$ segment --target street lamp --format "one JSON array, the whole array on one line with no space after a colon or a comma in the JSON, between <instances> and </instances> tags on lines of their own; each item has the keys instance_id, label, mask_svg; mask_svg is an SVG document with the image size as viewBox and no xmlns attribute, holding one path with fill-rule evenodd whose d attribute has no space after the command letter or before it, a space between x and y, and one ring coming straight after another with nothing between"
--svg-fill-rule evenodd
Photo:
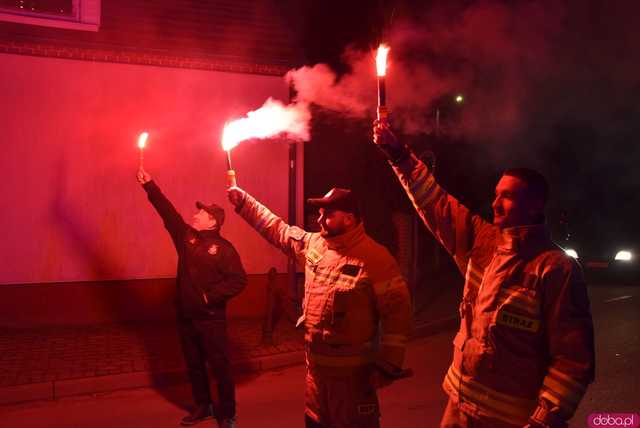
<instances>
[{"instance_id":1,"label":"street lamp","mask_svg":"<svg viewBox=\"0 0 640 428\"><path fill-rule=\"evenodd\" d=\"M460 93L454 95L450 93L441 97L434 102L435 106L435 135L440 136L442 116L444 115L446 119L450 119L453 115L457 115L458 110L461 109L465 101L464 94Z\"/></svg>"}]
</instances>

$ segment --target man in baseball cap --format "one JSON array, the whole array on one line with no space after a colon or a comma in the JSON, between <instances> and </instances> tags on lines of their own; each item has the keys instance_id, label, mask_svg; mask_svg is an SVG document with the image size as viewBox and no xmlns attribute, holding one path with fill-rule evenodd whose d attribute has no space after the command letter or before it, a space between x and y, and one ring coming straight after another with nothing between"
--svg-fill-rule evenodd
<instances>
[{"instance_id":1,"label":"man in baseball cap","mask_svg":"<svg viewBox=\"0 0 640 428\"><path fill-rule=\"evenodd\" d=\"M220 428L234 428L236 412L235 387L230 365L226 324L226 302L240 292L247 284L247 278L239 256L232 244L219 234L225 219L224 209L216 204L206 204L199 201L195 203L197 210L188 224L160 189L158 185L144 169L140 167L136 177L147 194L149 200L160 216L174 243L178 256L176 309L179 335L196 406L192 412L181 420L181 425L192 425L216 417ZM214 408L209 386L209 376L206 369L207 363L214 375L218 391L218 402Z\"/></svg>"},{"instance_id":2,"label":"man in baseball cap","mask_svg":"<svg viewBox=\"0 0 640 428\"><path fill-rule=\"evenodd\" d=\"M376 389L402 376L405 347L411 326L411 307L408 288L395 260L386 248L376 242L366 234L358 201L352 189L334 188L322 197L307 199L310 205L318 208L321 231L316 234L287 224L245 191L237 187L232 187L228 189L229 199L237 212L269 242L286 253L298 257L305 265L305 294L302 312L297 324L304 326L305 334L307 373L305 388L305 427L310 428L378 428L380 414Z\"/></svg>"},{"instance_id":3,"label":"man in baseball cap","mask_svg":"<svg viewBox=\"0 0 640 428\"><path fill-rule=\"evenodd\" d=\"M225 218L225 213L223 208L213 203L209 205L204 204L203 202L197 201L196 203L196 207L198 210L202 210L209 214L212 219L215 220L218 229L223 225ZM214 225L209 227L215 227Z\"/></svg>"},{"instance_id":4,"label":"man in baseball cap","mask_svg":"<svg viewBox=\"0 0 640 428\"><path fill-rule=\"evenodd\" d=\"M321 198L309 198L306 202L310 205L318 208L320 216L318 222L321 228L321 235L325 237L337 236L346 232L356 226L361 220L361 211L359 202L353 191L349 189L339 188L333 188Z\"/></svg>"}]
</instances>

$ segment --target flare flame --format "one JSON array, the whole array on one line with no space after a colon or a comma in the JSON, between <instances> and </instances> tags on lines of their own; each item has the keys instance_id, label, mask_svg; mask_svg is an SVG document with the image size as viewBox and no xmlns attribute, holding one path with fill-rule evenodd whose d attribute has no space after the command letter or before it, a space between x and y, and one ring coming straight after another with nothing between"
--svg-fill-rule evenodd
<instances>
[{"instance_id":1,"label":"flare flame","mask_svg":"<svg viewBox=\"0 0 640 428\"><path fill-rule=\"evenodd\" d=\"M378 48L376 58L377 76L382 77L386 76L387 60L387 55L390 49L386 44L380 44Z\"/></svg>"},{"instance_id":2,"label":"flare flame","mask_svg":"<svg viewBox=\"0 0 640 428\"><path fill-rule=\"evenodd\" d=\"M149 134L147 133L149 132L143 132L139 135L138 142L138 147L139 149L143 149L145 148L147 139Z\"/></svg>"}]
</instances>

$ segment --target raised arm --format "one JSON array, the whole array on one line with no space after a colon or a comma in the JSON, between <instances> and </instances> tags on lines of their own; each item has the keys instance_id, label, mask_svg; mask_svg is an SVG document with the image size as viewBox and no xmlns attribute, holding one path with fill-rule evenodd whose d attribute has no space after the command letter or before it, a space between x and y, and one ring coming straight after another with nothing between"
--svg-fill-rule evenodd
<instances>
[{"instance_id":1,"label":"raised arm","mask_svg":"<svg viewBox=\"0 0 640 428\"><path fill-rule=\"evenodd\" d=\"M311 234L296 226L291 226L246 192L238 187L232 187L227 190L229 199L235 207L236 212L243 218L270 243L283 251L287 255L301 256L305 253Z\"/></svg>"},{"instance_id":2,"label":"raised arm","mask_svg":"<svg viewBox=\"0 0 640 428\"><path fill-rule=\"evenodd\" d=\"M478 235L482 233L493 233L493 227L481 218L471 212L455 198L448 194L436 181L432 173L423 162L418 159L407 146L400 143L385 123L378 122L374 123L374 142L387 157L401 183L413 205L423 222L436 238L454 258L460 270L465 273L471 250Z\"/></svg>"},{"instance_id":3,"label":"raised arm","mask_svg":"<svg viewBox=\"0 0 640 428\"><path fill-rule=\"evenodd\" d=\"M169 232L175 245L179 246L184 236L187 226L182 217L171 203L161 191L157 184L153 180L151 176L141 167L137 174L138 181L146 192L149 200L163 220L164 226Z\"/></svg>"}]
</instances>

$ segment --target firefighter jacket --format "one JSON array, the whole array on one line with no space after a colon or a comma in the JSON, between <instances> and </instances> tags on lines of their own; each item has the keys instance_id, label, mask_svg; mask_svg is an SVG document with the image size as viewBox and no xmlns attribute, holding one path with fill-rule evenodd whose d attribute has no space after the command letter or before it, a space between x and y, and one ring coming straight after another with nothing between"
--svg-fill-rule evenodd
<instances>
[{"instance_id":1,"label":"firefighter jacket","mask_svg":"<svg viewBox=\"0 0 640 428\"><path fill-rule=\"evenodd\" d=\"M593 328L585 282L579 265L551 242L543 224L500 229L472 213L440 187L423 163L412 156L393 168L424 223L453 257L458 268L465 278L463 297L460 307L461 325L455 339L453 360L443 383L444 389L463 411L475 417L495 419L522 427L532 416L550 426L561 426L572 416L588 385L594 378L594 349Z\"/></svg>"},{"instance_id":2,"label":"firefighter jacket","mask_svg":"<svg viewBox=\"0 0 640 428\"><path fill-rule=\"evenodd\" d=\"M179 315L186 318L199 319L225 319L226 301L240 292L247 285L247 278L239 256L232 244L220 236L219 230L196 230L186 223L171 203L164 195L154 181L149 181L143 185L150 201L161 217L170 234L178 255L176 306Z\"/></svg>"},{"instance_id":3,"label":"firefighter jacket","mask_svg":"<svg viewBox=\"0 0 640 428\"><path fill-rule=\"evenodd\" d=\"M362 222L353 230L336 237L324 238L318 233L311 233L287 224L248 194L245 194L244 200L236 209L241 216L272 244L287 254L296 256L305 266L305 293L303 303L303 313L298 322L304 325L308 364L315 367L326 367L338 370L374 363L382 369L391 372L402 368L406 344L411 326L411 307L407 284L399 271L397 264L386 248L377 243L366 234Z\"/></svg>"}]
</instances>

